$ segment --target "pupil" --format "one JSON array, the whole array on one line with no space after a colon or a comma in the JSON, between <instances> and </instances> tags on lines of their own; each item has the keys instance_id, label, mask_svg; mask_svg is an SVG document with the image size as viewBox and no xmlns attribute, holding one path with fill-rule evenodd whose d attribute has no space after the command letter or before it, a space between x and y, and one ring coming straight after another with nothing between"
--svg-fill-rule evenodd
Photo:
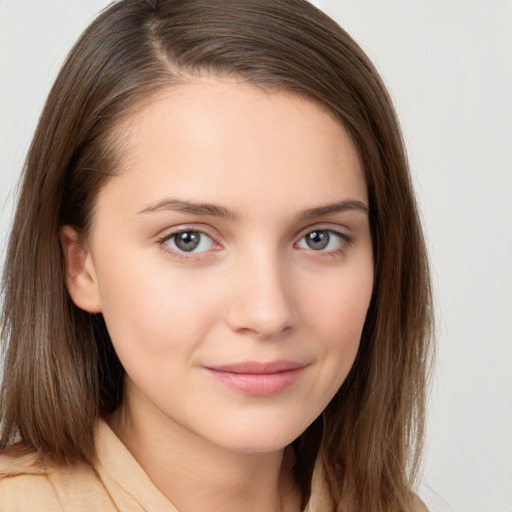
<instances>
[{"instance_id":1,"label":"pupil","mask_svg":"<svg viewBox=\"0 0 512 512\"><path fill-rule=\"evenodd\" d=\"M312 249L317 250L324 249L328 245L329 241L329 234L325 231L312 231L306 238L306 242L308 246Z\"/></svg>"},{"instance_id":2,"label":"pupil","mask_svg":"<svg viewBox=\"0 0 512 512\"><path fill-rule=\"evenodd\" d=\"M195 232L183 232L175 236L176 238L175 242L177 247L184 251L192 251L198 246L200 241L200 237L199 233Z\"/></svg>"}]
</instances>

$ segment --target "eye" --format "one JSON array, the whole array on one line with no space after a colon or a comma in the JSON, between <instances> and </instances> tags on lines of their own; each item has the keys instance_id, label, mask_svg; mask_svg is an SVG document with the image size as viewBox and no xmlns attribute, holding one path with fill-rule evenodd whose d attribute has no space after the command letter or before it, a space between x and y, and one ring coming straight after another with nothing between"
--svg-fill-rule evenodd
<instances>
[{"instance_id":1,"label":"eye","mask_svg":"<svg viewBox=\"0 0 512 512\"><path fill-rule=\"evenodd\" d=\"M308 233L299 240L297 247L303 249L310 249L316 251L324 251L322 252L335 251L341 248L344 242L348 242L348 237L332 230L315 230Z\"/></svg>"},{"instance_id":2,"label":"eye","mask_svg":"<svg viewBox=\"0 0 512 512\"><path fill-rule=\"evenodd\" d=\"M178 252L193 253L201 253L212 249L215 244L211 238L203 232L191 230L183 231L173 234L165 238L162 243L168 246L172 249Z\"/></svg>"}]
</instances>

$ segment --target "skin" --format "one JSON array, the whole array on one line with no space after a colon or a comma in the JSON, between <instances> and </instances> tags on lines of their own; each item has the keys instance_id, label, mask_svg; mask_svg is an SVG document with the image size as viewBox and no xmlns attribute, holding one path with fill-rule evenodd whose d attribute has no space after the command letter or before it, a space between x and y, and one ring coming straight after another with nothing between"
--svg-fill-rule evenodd
<instances>
[{"instance_id":1,"label":"skin","mask_svg":"<svg viewBox=\"0 0 512 512\"><path fill-rule=\"evenodd\" d=\"M127 373L124 401L119 411L107 420L158 488L180 511L300 510L300 494L283 459L284 447L301 434L323 410L345 379L355 359L373 285L372 245L367 210L367 189L357 152L344 127L320 105L288 93L270 92L231 80L202 78L165 90L150 100L118 128L128 150L118 172L98 194L91 229L84 242L70 226L62 229L61 238L68 267L68 288L75 303L84 310L103 313L114 346ZM275 393L264 381L258 392L234 389L207 368L249 361L265 363L284 360L302 365L291 383ZM178 230L194 232L202 242L194 252L181 251L173 235ZM318 229L330 241L326 247L308 245L306 235ZM192 208L183 202L208 203L217 208Z\"/></svg>"}]
</instances>

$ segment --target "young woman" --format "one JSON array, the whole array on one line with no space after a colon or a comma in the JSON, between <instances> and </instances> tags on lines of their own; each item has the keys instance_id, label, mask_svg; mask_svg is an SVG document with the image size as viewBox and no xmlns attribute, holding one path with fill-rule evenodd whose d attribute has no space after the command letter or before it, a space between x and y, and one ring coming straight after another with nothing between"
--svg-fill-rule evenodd
<instances>
[{"instance_id":1,"label":"young woman","mask_svg":"<svg viewBox=\"0 0 512 512\"><path fill-rule=\"evenodd\" d=\"M48 98L28 156L4 273L3 339L6 351L1 403L0 509L4 510L129 511L412 511L424 508L413 492L423 433L425 387L429 364L431 307L427 260L398 125L388 96L376 71L356 43L330 19L303 0L121 0L104 11L82 35L63 67Z\"/></svg>"}]
</instances>

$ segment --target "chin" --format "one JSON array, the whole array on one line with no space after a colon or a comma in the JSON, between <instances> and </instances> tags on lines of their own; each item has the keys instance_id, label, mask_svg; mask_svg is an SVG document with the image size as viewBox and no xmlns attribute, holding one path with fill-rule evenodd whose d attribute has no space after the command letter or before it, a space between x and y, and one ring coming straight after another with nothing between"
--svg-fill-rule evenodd
<instances>
[{"instance_id":1,"label":"chin","mask_svg":"<svg viewBox=\"0 0 512 512\"><path fill-rule=\"evenodd\" d=\"M293 439L286 441L272 439L254 440L245 442L241 440L242 441L236 443L230 442L225 448L235 453L248 454L275 453L276 452L281 451L293 441Z\"/></svg>"},{"instance_id":2,"label":"chin","mask_svg":"<svg viewBox=\"0 0 512 512\"><path fill-rule=\"evenodd\" d=\"M306 427L302 428L293 428L293 426L286 428L273 427L268 424L260 428L246 428L227 432L217 440L210 438L214 443L219 445L232 452L249 454L254 453L269 453L283 450L287 446L303 433Z\"/></svg>"}]
</instances>

